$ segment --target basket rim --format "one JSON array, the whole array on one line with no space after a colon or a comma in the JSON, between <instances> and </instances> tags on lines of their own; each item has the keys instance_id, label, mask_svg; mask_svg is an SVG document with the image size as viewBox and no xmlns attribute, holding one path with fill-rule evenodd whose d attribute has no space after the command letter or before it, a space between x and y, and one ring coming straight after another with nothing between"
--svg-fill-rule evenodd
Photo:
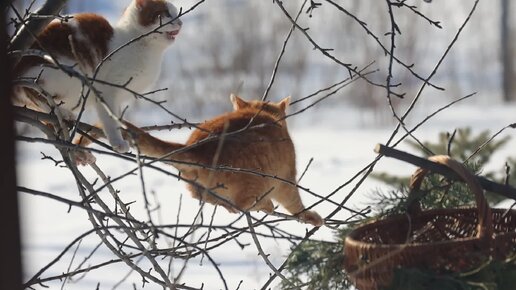
<instances>
[{"instance_id":1,"label":"basket rim","mask_svg":"<svg viewBox=\"0 0 516 290\"><path fill-rule=\"evenodd\" d=\"M460 243L478 241L482 240L480 237L474 236L441 241L431 241L423 243L419 242L405 243L392 243L392 244L368 242L357 239L357 236L368 229L375 228L389 224L393 224L402 219L407 220L407 214L397 214L381 219L373 220L360 226L349 233L345 238L345 245L356 246L372 246L380 248L393 248L423 246L429 246L427 245L437 246L446 244L447 245L455 243ZM440 214L447 213L474 212L478 214L478 209L475 207L466 207L468 208L434 209L426 210L417 214L417 217L433 216L439 213ZM497 236L501 236L504 234L511 234L506 232L497 232L495 229L491 238L493 239ZM501 212L505 213L508 209L495 208L491 209L493 214L496 212ZM508 215L516 216L516 209L512 209L508 211Z\"/></svg>"},{"instance_id":2,"label":"basket rim","mask_svg":"<svg viewBox=\"0 0 516 290\"><path fill-rule=\"evenodd\" d=\"M394 249L414 247L425 247L429 246L436 247L443 245L449 246L456 243L462 245L467 242L479 242L483 240L478 237L457 238L455 239L443 241L432 241L424 243L419 242L415 243L401 243L385 244L366 242L358 240L353 239L349 237L345 237L345 250L347 246L369 246L377 248L388 249Z\"/></svg>"}]
</instances>

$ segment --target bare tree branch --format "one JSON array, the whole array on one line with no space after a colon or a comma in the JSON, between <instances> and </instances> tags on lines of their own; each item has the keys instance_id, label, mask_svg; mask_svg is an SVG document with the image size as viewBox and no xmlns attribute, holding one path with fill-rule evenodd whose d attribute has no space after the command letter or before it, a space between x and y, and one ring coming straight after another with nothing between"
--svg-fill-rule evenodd
<instances>
[{"instance_id":1,"label":"bare tree branch","mask_svg":"<svg viewBox=\"0 0 516 290\"><path fill-rule=\"evenodd\" d=\"M35 40L34 35L38 35L54 18L32 18L29 22L25 23L21 29L17 33L11 42L9 46L9 50L19 50L23 51L29 49ZM67 0L47 0L39 10L35 12L35 14L44 15L57 15L61 10L67 2ZM15 56L13 60L13 65L16 65L20 59L20 56ZM24 21L23 18L19 20Z\"/></svg>"},{"instance_id":2,"label":"bare tree branch","mask_svg":"<svg viewBox=\"0 0 516 290\"><path fill-rule=\"evenodd\" d=\"M376 153L410 163L419 167L427 169L445 176L453 180L461 180L461 178L452 170L448 167L423 158L418 157L408 153L389 147L379 144L377 144L374 150ZM484 189L502 195L502 196L516 200L516 188L505 184L500 184L492 181L480 176L476 176L477 180Z\"/></svg>"}]
</instances>

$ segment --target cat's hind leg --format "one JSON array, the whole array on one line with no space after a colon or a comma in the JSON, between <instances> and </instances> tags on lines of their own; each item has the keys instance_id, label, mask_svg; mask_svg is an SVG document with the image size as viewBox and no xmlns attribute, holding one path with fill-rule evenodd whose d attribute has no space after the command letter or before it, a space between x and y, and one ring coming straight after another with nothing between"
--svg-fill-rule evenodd
<instances>
[{"instance_id":1,"label":"cat's hind leg","mask_svg":"<svg viewBox=\"0 0 516 290\"><path fill-rule=\"evenodd\" d=\"M21 105L26 105L30 108L39 111L51 113L53 110L61 116L64 121L73 122L76 120L75 114L71 111L61 106L53 109L49 106L45 98L38 93L32 90L19 87L16 92L19 98L20 98L24 101ZM90 152L81 150L75 150L72 155L73 161L78 165L88 165L93 163L97 160ZM92 142L86 138L81 138L84 136L80 136L75 138L72 143L85 147L89 145ZM52 125L49 123L46 124L54 130L56 129L56 125ZM64 125L68 127L68 124Z\"/></svg>"},{"instance_id":2,"label":"cat's hind leg","mask_svg":"<svg viewBox=\"0 0 516 290\"><path fill-rule=\"evenodd\" d=\"M85 132L88 136L82 134L75 137L72 143L81 147L87 147L93 142L92 139L96 139L97 140L101 138L106 137L102 133L95 130L88 131L90 132ZM75 161L77 165L82 165L84 166L92 164L96 162L96 158L91 152L81 149L77 149L74 155ZM93 126L99 130L103 129L97 124Z\"/></svg>"},{"instance_id":3,"label":"cat's hind leg","mask_svg":"<svg viewBox=\"0 0 516 290\"><path fill-rule=\"evenodd\" d=\"M300 218L299 219L306 223L312 224L314 226L319 227L323 225L324 225L324 221L318 213L314 211L306 210L296 215Z\"/></svg>"},{"instance_id":4,"label":"cat's hind leg","mask_svg":"<svg viewBox=\"0 0 516 290\"><path fill-rule=\"evenodd\" d=\"M228 212L233 213L237 213L239 212L237 208L230 199L224 196L219 192L209 191L199 185L189 184L187 186L193 198L197 199L204 202L214 205L219 205L225 208Z\"/></svg>"},{"instance_id":5,"label":"cat's hind leg","mask_svg":"<svg viewBox=\"0 0 516 290\"><path fill-rule=\"evenodd\" d=\"M270 198L266 198L251 209L254 209L252 210L262 211L268 214L270 214L274 212L274 205L271 200Z\"/></svg>"},{"instance_id":6,"label":"cat's hind leg","mask_svg":"<svg viewBox=\"0 0 516 290\"><path fill-rule=\"evenodd\" d=\"M298 189L294 185L283 183L280 184L277 191L275 191L272 197L274 199L286 209L287 211L296 216L302 221L313 225L317 227L324 225L324 221L319 214L314 211L306 210L301 200Z\"/></svg>"},{"instance_id":7,"label":"cat's hind leg","mask_svg":"<svg viewBox=\"0 0 516 290\"><path fill-rule=\"evenodd\" d=\"M240 210L245 211L263 211L267 213L272 213L274 210L274 206L270 198L270 194L272 189L267 190L261 187L242 187L235 191L237 193L234 199L235 200L235 204Z\"/></svg>"}]
</instances>

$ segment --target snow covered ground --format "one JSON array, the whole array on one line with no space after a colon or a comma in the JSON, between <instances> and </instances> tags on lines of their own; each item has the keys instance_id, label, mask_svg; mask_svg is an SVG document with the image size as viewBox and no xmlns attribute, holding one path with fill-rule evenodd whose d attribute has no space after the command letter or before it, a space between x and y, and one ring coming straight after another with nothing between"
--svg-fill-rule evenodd
<instances>
[{"instance_id":1,"label":"snow covered ground","mask_svg":"<svg viewBox=\"0 0 516 290\"><path fill-rule=\"evenodd\" d=\"M362 113L342 107L309 111L290 120L291 135L295 142L298 159L298 171L302 171L310 159L315 159L300 184L319 194L326 195L348 180L375 157L373 150L375 144L385 142L389 136L393 126L388 124L381 128L357 125L354 120ZM28 278L58 255L60 251L74 239L92 228L84 212L49 199L20 193L21 202L23 235L23 256L25 264L25 276ZM51 193L74 200L79 200L76 185L68 169L56 167L48 160L41 160L41 152L58 158L56 150L52 146L18 142L18 155L19 185ZM514 122L515 106L474 107L466 105L450 108L416 132L416 136L422 140L435 140L438 132L471 126L477 131L488 129L494 132ZM242 279L241 289L259 289L271 272L259 256L253 244L243 250L235 243L229 243L210 252L214 260L218 263L230 289L236 289ZM188 196L183 183L154 170L146 169L144 173L147 189L161 205L160 225L177 223L179 199L183 199L179 220L183 223L191 223L200 204ZM99 281L101 289L111 289L131 270L121 262L98 270L94 270L80 279L68 281L63 289L94 289ZM200 287L204 282L204 289L223 289L223 285L217 273L207 260L191 260L181 281L192 287ZM99 239L94 233L83 240L73 259L75 246L54 266L44 273L43 277L58 275L67 270L72 259L72 265L77 265L97 246ZM135 216L145 219L145 215L139 178L135 175L115 184L125 202L136 201L131 207ZM289 243L263 238L259 240L275 265L280 266L289 251ZM122 174L136 165L113 157L99 156L97 165L112 177ZM404 175L412 172L414 167L394 160L382 159L376 170ZM368 192L383 185L369 178L360 188L348 204L358 207L366 201ZM495 155L489 169L500 169L507 156L515 156L513 140L504 150ZM311 227L292 221L280 223L281 228L301 235ZM115 256L101 245L88 263L108 261ZM155 134L166 139L181 141L189 134L188 130L162 132ZM215 213L214 225L224 225L237 217L220 209ZM141 288L141 278L133 272L117 289L132 289L132 282ZM324 216L333 210L334 206L326 202L313 208ZM332 230L324 228L315 235L316 239L333 240ZM341 201L354 186L350 185L338 192L332 199L337 202ZM301 193L305 203L309 205L318 200L306 193ZM214 207L207 205L204 210L205 216L211 216ZM81 171L92 179L95 175L88 167ZM54 289L61 286L61 281L45 284ZM348 215L342 211L334 219L345 219ZM241 237L240 242L252 243L251 237ZM181 261L175 261L174 267L175 272L182 266ZM514 132L506 131L502 136L514 136ZM421 110L416 116L425 116L429 113ZM152 285L147 285L144 289L159 289ZM36 284L35 289L44 289ZM408 148L401 144L402 149Z\"/></svg>"}]
</instances>

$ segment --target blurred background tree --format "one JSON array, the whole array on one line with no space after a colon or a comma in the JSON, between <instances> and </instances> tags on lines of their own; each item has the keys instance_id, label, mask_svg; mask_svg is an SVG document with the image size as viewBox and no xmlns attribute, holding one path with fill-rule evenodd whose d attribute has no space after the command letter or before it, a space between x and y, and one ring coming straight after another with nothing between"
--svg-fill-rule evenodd
<instances>
[{"instance_id":1,"label":"blurred background tree","mask_svg":"<svg viewBox=\"0 0 516 290\"><path fill-rule=\"evenodd\" d=\"M500 26L501 36L501 54L503 70L502 74L503 74L502 80L503 94L504 101L514 101L516 98L516 85L514 84L516 79L515 66L514 64L515 60L515 48L513 44L514 40L514 34L512 26L513 25L511 15L511 5L514 5L508 0L501 0L501 15L500 20L501 28Z\"/></svg>"},{"instance_id":2,"label":"blurred background tree","mask_svg":"<svg viewBox=\"0 0 516 290\"><path fill-rule=\"evenodd\" d=\"M230 93L239 93L250 99L261 97L270 77L271 70L291 24L273 3L265 1L225 0L207 2L193 14L185 16L185 25L177 42L169 52L157 88L169 88L160 97L168 100L168 106L178 112L191 113L201 119L231 108L227 100ZM489 1L481 1L470 24L434 79L435 84L447 88L445 92L433 90L433 97L423 101L424 107L434 108L440 104L470 92L478 83L482 83L476 102L480 104L509 101L514 99L514 67L516 48L512 45L515 31L511 16L516 8L509 0L502 0L498 6ZM472 2L436 1L428 3L418 0L408 0L407 4L412 5L431 20L440 22L440 30L409 10L399 10L396 16L401 34L398 38L396 55L408 65L415 64L413 69L422 76L426 76L463 20ZM310 17L304 13L300 19L300 27L307 27L318 43L331 50L336 57L359 67L375 62L373 67L381 70L370 79L383 82L386 77L385 69L388 58L377 42L370 37L364 37L365 30L357 21L338 10L327 1L320 1L322 5L313 11ZM325 87L347 77L347 71L325 58L306 41L299 31L295 31L287 47L289 51L280 64L276 84L272 87L270 97L278 98L291 95L296 99L309 92ZM364 125L380 125L391 119L385 103L383 89L357 81L317 107L341 105L359 108L363 113ZM389 36L385 34L389 21L385 3L372 0L339 2L338 4L362 21L384 46L389 45ZM100 13L115 21L129 0L116 1L98 0L87 1L70 0L66 12L90 11ZM395 82L401 82L407 95L415 94L419 81L401 66L394 66ZM285 1L285 6L293 16L299 8L300 1ZM396 107L403 108L408 105L406 100L393 100ZM176 1L177 6L192 4L192 0ZM17 8L26 6L28 1L16 0ZM142 104L133 104L135 110Z\"/></svg>"}]
</instances>

